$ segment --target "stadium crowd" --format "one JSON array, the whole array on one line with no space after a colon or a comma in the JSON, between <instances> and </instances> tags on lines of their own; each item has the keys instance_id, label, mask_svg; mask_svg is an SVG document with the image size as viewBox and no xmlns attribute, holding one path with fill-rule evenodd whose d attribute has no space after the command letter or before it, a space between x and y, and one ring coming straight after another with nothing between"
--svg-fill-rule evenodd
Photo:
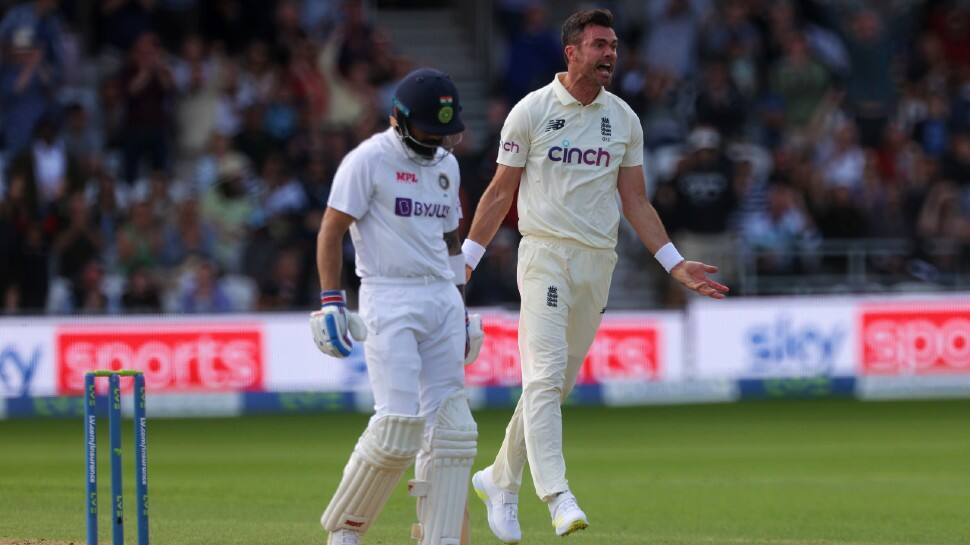
<instances>
[{"instance_id":1,"label":"stadium crowd","mask_svg":"<svg viewBox=\"0 0 970 545\"><path fill-rule=\"evenodd\" d=\"M34 0L0 3L0 131L3 165L0 181L0 309L5 313L217 312L311 308L316 300L315 237L334 171L346 151L384 126L394 84L416 64L399 53L359 0L99 0L85 3ZM840 265L811 251L826 242L867 238L908 241L907 249L873 265L901 279L940 279L967 268L970 260L970 8L960 1L648 0L644 2L603 2L616 10L622 51L612 90L631 104L643 120L650 191L660 213L685 256L721 264L730 283L745 255L762 274L812 274ZM467 219L493 172L499 130L510 105L563 68L557 25L540 1L495 1L499 51L504 52L488 108L486 132L468 135L458 150ZM514 209L470 286L469 303L479 305L516 301ZM620 245L637 260L635 244Z\"/></svg>"}]
</instances>

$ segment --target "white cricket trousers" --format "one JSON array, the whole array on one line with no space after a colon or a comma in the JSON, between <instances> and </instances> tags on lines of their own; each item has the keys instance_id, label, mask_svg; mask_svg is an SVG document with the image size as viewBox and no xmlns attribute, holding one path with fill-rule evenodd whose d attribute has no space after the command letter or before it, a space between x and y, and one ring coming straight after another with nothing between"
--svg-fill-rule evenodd
<instances>
[{"instance_id":1,"label":"white cricket trousers","mask_svg":"<svg viewBox=\"0 0 970 545\"><path fill-rule=\"evenodd\" d=\"M493 465L493 478L499 487L514 492L520 488L524 466L528 460L537 495L544 500L568 489L562 445L562 421L561 404L574 386L578 372L599 327L607 302L609 289L617 255L613 249L596 249L567 240L527 236L521 240L518 255L517 278L521 299L518 339L522 372L523 391L507 429L504 441Z\"/></svg>"},{"instance_id":2,"label":"white cricket trousers","mask_svg":"<svg viewBox=\"0 0 970 545\"><path fill-rule=\"evenodd\" d=\"M374 397L375 413L371 421L387 414L422 416L427 420L426 433L430 431L437 409L445 398L464 390L464 360L465 337L464 304L456 286L450 281L426 281L422 279L363 279L359 294L359 310L369 333L363 344L368 374ZM419 464L427 453L423 448L417 459Z\"/></svg>"}]
</instances>

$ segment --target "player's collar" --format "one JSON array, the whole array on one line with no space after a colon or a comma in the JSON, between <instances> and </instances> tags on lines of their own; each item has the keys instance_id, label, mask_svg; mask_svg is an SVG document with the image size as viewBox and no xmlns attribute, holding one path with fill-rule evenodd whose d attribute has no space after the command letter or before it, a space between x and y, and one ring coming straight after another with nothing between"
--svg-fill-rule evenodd
<instances>
[{"instance_id":1,"label":"player's collar","mask_svg":"<svg viewBox=\"0 0 970 545\"><path fill-rule=\"evenodd\" d=\"M560 76L565 76L566 72L560 72L555 75L552 84L553 90L560 102L563 106L576 105L582 106L582 103L578 100L565 88L560 80ZM606 92L605 88L601 87L597 95L590 105L596 104L602 106L606 106Z\"/></svg>"}]
</instances>

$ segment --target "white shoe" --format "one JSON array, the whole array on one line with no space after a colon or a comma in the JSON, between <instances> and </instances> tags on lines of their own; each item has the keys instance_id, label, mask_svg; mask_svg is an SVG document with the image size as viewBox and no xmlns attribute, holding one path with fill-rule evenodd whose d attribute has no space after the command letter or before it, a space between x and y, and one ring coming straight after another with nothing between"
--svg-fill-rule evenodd
<instances>
[{"instance_id":1,"label":"white shoe","mask_svg":"<svg viewBox=\"0 0 970 545\"><path fill-rule=\"evenodd\" d=\"M583 511L579 508L575 496L567 490L548 502L548 506L552 517L552 524L556 530L556 534L560 536L566 536L580 530L586 529L589 525L587 517Z\"/></svg>"},{"instance_id":2,"label":"white shoe","mask_svg":"<svg viewBox=\"0 0 970 545\"><path fill-rule=\"evenodd\" d=\"M360 545L360 534L351 530L341 529L329 534L327 542L327 545Z\"/></svg>"},{"instance_id":3,"label":"white shoe","mask_svg":"<svg viewBox=\"0 0 970 545\"><path fill-rule=\"evenodd\" d=\"M492 469L489 467L475 473L472 478L472 483L477 495L485 503L487 510L487 517L490 529L497 538L507 544L518 544L521 540L521 531L518 519L518 495L504 490L495 485L492 476Z\"/></svg>"}]
</instances>

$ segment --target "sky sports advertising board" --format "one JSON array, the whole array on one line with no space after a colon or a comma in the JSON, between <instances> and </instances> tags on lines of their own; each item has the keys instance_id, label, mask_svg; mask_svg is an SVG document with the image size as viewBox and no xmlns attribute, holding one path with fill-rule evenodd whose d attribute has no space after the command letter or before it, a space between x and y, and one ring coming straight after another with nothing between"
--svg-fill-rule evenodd
<instances>
[{"instance_id":1,"label":"sky sports advertising board","mask_svg":"<svg viewBox=\"0 0 970 545\"><path fill-rule=\"evenodd\" d=\"M85 372L97 369L136 369L144 372L148 391L152 394L315 391L338 392L368 390L363 348L358 344L349 358L340 360L321 355L313 344L305 313L271 315L92 318L65 320L60 318L0 319L0 397L80 395ZM685 379L681 314L660 312L607 315L577 378L580 385L620 382L677 382ZM487 312L482 316L487 338L477 362L465 369L469 387L514 387L520 384L516 313Z\"/></svg>"}]
</instances>

